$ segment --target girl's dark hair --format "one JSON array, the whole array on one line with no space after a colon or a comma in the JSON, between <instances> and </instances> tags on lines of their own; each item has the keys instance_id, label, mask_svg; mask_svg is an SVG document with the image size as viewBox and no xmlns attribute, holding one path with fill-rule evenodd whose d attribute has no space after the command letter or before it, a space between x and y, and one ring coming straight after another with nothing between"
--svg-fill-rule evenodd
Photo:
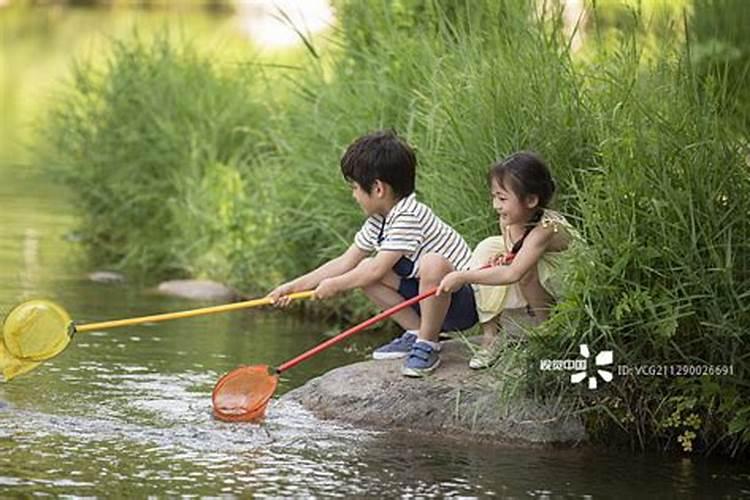
<instances>
[{"instance_id":1,"label":"girl's dark hair","mask_svg":"<svg viewBox=\"0 0 750 500\"><path fill-rule=\"evenodd\" d=\"M415 181L416 157L412 148L391 129L375 131L359 138L349 145L340 162L341 171L346 180L357 182L366 193L370 194L375 181L380 180L390 185L398 198L406 197L414 191Z\"/></svg>"},{"instance_id":2,"label":"girl's dark hair","mask_svg":"<svg viewBox=\"0 0 750 500\"><path fill-rule=\"evenodd\" d=\"M488 177L491 186L493 180L503 189L513 191L522 201L529 196L534 195L538 197L538 207L542 209L547 208L555 192L555 185L549 169L542 158L535 153L527 151L520 151L509 156L491 166Z\"/></svg>"},{"instance_id":3,"label":"girl's dark hair","mask_svg":"<svg viewBox=\"0 0 750 500\"><path fill-rule=\"evenodd\" d=\"M520 250L525 239L533 228L541 219L544 209L548 207L553 197L556 188L549 169L543 159L535 153L528 151L519 151L492 165L488 174L488 180L491 186L493 180L503 189L511 191L522 200L533 195L537 196L538 202L537 208L528 223L524 234L514 245L510 253L514 255Z\"/></svg>"}]
</instances>

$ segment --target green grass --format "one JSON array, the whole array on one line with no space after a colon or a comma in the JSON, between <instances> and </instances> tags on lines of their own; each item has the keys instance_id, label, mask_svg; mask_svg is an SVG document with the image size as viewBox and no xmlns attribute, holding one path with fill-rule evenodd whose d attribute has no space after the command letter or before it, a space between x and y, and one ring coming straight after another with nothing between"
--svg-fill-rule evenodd
<instances>
[{"instance_id":1,"label":"green grass","mask_svg":"<svg viewBox=\"0 0 750 500\"><path fill-rule=\"evenodd\" d=\"M115 45L106 73L80 72L44 125L44 161L59 168L82 202L86 242L96 258L144 273L208 275L259 293L345 250L363 218L339 172L338 160L346 145L363 132L393 126L418 148L418 194L473 244L497 230L484 177L489 163L519 149L537 149L549 162L560 187L557 205L579 228L588 244L564 266L569 293L546 325L533 333L525 359L576 357L579 343L587 342L594 352L613 348L617 364L733 364L734 376L675 379L621 378L595 392L568 383L565 376L545 376L530 367L527 389L544 397L558 397L583 416L594 435L608 436L612 429L634 446L742 453L750 439L747 338L750 327L750 182L745 152L717 82L707 93L705 75L696 71L679 31L664 37L658 51L645 37L638 17L606 41L591 37L584 55L576 59L555 10L540 19L520 1L450 2L415 0L407 2L337 2L340 24L323 52L309 39L310 57L304 67L289 70L248 65L231 69L216 68L206 57L164 41ZM361 299L332 301L328 313L352 319L373 312Z\"/></svg>"},{"instance_id":2,"label":"green grass","mask_svg":"<svg viewBox=\"0 0 750 500\"><path fill-rule=\"evenodd\" d=\"M47 115L42 132L48 140L46 149L40 151L42 163L54 166L74 188L85 218L82 228L85 241L97 260L125 268L164 273L190 273L196 264L212 265L211 253L218 228L230 223L234 193L244 192L244 182L237 173L237 166L262 153L264 148L262 134L252 126L264 120L267 110L261 98L249 89L263 85L249 73L226 75L215 65L188 48L178 49L164 37L148 43L136 38L135 42L113 44L111 59L103 71L85 63L74 69L70 88L60 96L59 104Z\"/></svg>"}]
</instances>

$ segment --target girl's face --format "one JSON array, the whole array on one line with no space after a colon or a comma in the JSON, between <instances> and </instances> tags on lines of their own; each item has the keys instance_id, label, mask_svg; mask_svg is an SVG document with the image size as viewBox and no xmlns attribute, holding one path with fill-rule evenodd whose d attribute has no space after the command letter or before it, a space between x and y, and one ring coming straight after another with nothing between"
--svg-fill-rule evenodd
<instances>
[{"instance_id":1,"label":"girl's face","mask_svg":"<svg viewBox=\"0 0 750 500\"><path fill-rule=\"evenodd\" d=\"M498 212L501 226L522 225L528 222L537 206L538 202L538 198L534 195L526 197L524 201L513 191L505 189L499 185L497 181L493 178L492 185L492 192L493 208Z\"/></svg>"}]
</instances>

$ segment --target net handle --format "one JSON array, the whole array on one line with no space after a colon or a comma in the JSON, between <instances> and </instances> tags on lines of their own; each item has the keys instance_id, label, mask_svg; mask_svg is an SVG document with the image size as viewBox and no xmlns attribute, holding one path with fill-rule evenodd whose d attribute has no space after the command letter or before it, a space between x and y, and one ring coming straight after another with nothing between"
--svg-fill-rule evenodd
<instances>
[{"instance_id":1,"label":"net handle","mask_svg":"<svg viewBox=\"0 0 750 500\"><path fill-rule=\"evenodd\" d=\"M400 303L359 324L354 326L298 356L284 363L275 369L278 375L330 347L363 330L387 318L400 311L433 295L437 292L437 287L432 289Z\"/></svg>"},{"instance_id":2,"label":"net handle","mask_svg":"<svg viewBox=\"0 0 750 500\"><path fill-rule=\"evenodd\" d=\"M213 306L190 310L146 316L79 325L74 325L74 332L85 332L134 325L138 324L158 322L176 319L192 317L217 313L226 312L272 304L274 299L268 297L217 306ZM303 299L312 298L315 293L311 290L308 291L293 293L286 296L292 299Z\"/></svg>"},{"instance_id":3,"label":"net handle","mask_svg":"<svg viewBox=\"0 0 750 500\"><path fill-rule=\"evenodd\" d=\"M275 371L278 375L330 347L363 330L387 318L400 311L432 296L436 294L438 288L435 287L412 298L404 301L345 331L277 367ZM489 263L478 269L486 269L492 267Z\"/></svg>"}]
</instances>

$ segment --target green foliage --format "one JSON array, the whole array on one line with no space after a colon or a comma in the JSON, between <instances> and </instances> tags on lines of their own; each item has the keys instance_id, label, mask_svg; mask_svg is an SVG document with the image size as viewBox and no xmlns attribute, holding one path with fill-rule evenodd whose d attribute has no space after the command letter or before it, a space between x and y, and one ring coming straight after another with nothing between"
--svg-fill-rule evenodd
<instances>
[{"instance_id":1,"label":"green foliage","mask_svg":"<svg viewBox=\"0 0 750 500\"><path fill-rule=\"evenodd\" d=\"M738 127L744 131L750 126L750 89L747 84L750 74L750 33L747 28L750 23L750 10L744 0L695 0L694 5L694 15L690 17L691 62L705 87L720 103L730 117L738 120Z\"/></svg>"},{"instance_id":2,"label":"green foliage","mask_svg":"<svg viewBox=\"0 0 750 500\"><path fill-rule=\"evenodd\" d=\"M568 293L548 322L534 332L524 359L529 360L528 386L535 394L565 398L573 409L585 415L591 431L607 434L614 428L640 446L677 446L684 450L709 451L718 446L732 454L747 449L749 425L746 346L750 323L750 186L745 154L731 124L724 119L722 94L701 92L705 81L695 72L684 44L672 35L646 60L638 15L613 41L589 47L585 58L573 59L558 8L541 15L520 1L387 1L338 3L340 26L332 38L337 49L321 57L310 39L310 63L268 80L257 66L245 65L225 74L190 50L178 50L162 42L115 47L108 71L95 75L83 70L46 125L48 162L61 168L78 194L85 213L87 242L99 257L143 270L210 275L261 291L313 267L347 248L362 219L338 168L339 156L354 138L375 128L394 127L418 149L418 194L473 244L497 230L485 183L488 164L518 149L536 149L548 160L560 187L557 205L582 231L586 244L570 254L563 268ZM614 349L617 364L688 364L733 365L733 374L682 380L623 376L595 391L535 372L533 359L575 357L582 341L596 350ZM356 317L371 312L368 305L346 298L334 303L330 310Z\"/></svg>"},{"instance_id":3,"label":"green foliage","mask_svg":"<svg viewBox=\"0 0 750 500\"><path fill-rule=\"evenodd\" d=\"M211 223L218 210L224 218L228 209L217 200L205 203L220 184L232 183L233 192L244 191L244 186L237 186L237 168L263 149L258 129L251 127L262 120L265 114L263 104L249 88L259 83L248 81L250 74L222 75L217 67L188 47L177 49L164 37L147 42L137 38L132 44L115 43L105 69L99 70L92 64L80 64L74 68L72 80L44 121L41 133L46 139L45 148L39 151L40 162L64 174L66 181L75 187L76 199L86 219L82 227L84 240L97 260L140 271L187 272L212 246L217 227Z\"/></svg>"}]
</instances>

